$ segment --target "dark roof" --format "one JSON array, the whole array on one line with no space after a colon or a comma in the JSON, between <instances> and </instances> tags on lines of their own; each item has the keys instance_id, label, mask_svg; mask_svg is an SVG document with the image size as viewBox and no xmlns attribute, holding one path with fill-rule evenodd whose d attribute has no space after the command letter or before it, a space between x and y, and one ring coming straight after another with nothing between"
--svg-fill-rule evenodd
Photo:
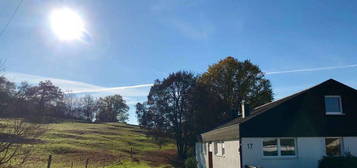
<instances>
[{"instance_id":1,"label":"dark roof","mask_svg":"<svg viewBox=\"0 0 357 168\"><path fill-rule=\"evenodd\" d=\"M238 124L234 124L223 128L218 128L202 134L201 133L202 141L209 141L230 140L234 140L239 138L239 126Z\"/></svg>"},{"instance_id":2,"label":"dark roof","mask_svg":"<svg viewBox=\"0 0 357 168\"><path fill-rule=\"evenodd\" d=\"M318 125L311 125L307 129L305 125L298 126L308 120L318 120L314 123L319 123L319 120L327 121L325 120L331 116L325 116L324 104L323 99L324 95L341 95L343 102L343 109L346 114L344 119L340 121L353 120L355 119L346 117L352 115L357 115L357 112L351 112L357 108L355 104L357 103L351 103L357 101L357 90L332 79L329 80L310 88L286 97L260 106L255 108L247 118L237 118L222 125L211 131L204 133L206 136L212 134L217 130L223 130L234 125L240 125L238 131L233 133L230 137L256 137L263 136L267 137L280 136L313 136L332 135L336 136L349 135L357 135L357 124L344 128L348 130L355 128L356 131L343 131L346 133L338 132L342 128L340 127L332 134L326 133L327 130L325 130L332 126L326 124L337 124L335 123L326 123ZM325 133L319 133L310 129L315 129L324 130ZM288 126L292 124L295 124L294 129ZM305 117L297 118L296 117L304 114ZM354 123L350 121L346 123ZM283 130L287 128L290 130ZM239 135L235 135L238 133L239 131Z\"/></svg>"}]
</instances>

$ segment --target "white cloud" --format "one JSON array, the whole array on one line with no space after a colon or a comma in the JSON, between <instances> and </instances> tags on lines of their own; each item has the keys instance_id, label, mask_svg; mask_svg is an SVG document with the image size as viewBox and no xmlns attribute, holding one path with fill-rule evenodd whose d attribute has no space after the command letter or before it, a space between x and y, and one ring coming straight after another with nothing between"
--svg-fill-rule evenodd
<instances>
[{"instance_id":1,"label":"white cloud","mask_svg":"<svg viewBox=\"0 0 357 168\"><path fill-rule=\"evenodd\" d=\"M306 72L320 71L331 70L340 69L353 68L357 67L357 64L352 64L350 65L335 66L323 67L313 68L303 69L287 70L283 71L279 71L265 72L266 75L284 74L289 73Z\"/></svg>"},{"instance_id":2,"label":"white cloud","mask_svg":"<svg viewBox=\"0 0 357 168\"><path fill-rule=\"evenodd\" d=\"M12 72L6 72L5 74L6 78L13 82L18 83L25 81L31 84L37 84L41 81L49 80L54 84L57 86L59 86L62 90L66 91L77 90L88 89L86 90L93 89L99 89L104 87L102 87L82 82L67 80L49 77L40 76L22 73Z\"/></svg>"},{"instance_id":3,"label":"white cloud","mask_svg":"<svg viewBox=\"0 0 357 168\"><path fill-rule=\"evenodd\" d=\"M110 92L124 90L130 89L143 88L150 87L153 85L151 84L141 84L139 85L125 86L119 87L103 88L88 89L76 90L66 92L68 93L86 93L103 92Z\"/></svg>"},{"instance_id":4,"label":"white cloud","mask_svg":"<svg viewBox=\"0 0 357 168\"><path fill-rule=\"evenodd\" d=\"M157 1L153 1L153 2L149 8L152 12L160 12L158 13L167 12L174 12L181 9L190 8L201 5L204 1L198 0L193 1L191 0L169 1L167 0L155 0Z\"/></svg>"},{"instance_id":5,"label":"white cloud","mask_svg":"<svg viewBox=\"0 0 357 168\"><path fill-rule=\"evenodd\" d=\"M208 38L209 30L208 32L207 28L203 28L204 26L192 24L191 23L177 20L171 20L171 22L174 28L182 34L192 39L203 40Z\"/></svg>"},{"instance_id":6,"label":"white cloud","mask_svg":"<svg viewBox=\"0 0 357 168\"><path fill-rule=\"evenodd\" d=\"M6 72L5 75L9 80L14 82L19 83L23 81L26 81L31 84L37 84L41 81L49 80L55 85L61 88L65 93L84 94L91 94L97 97L108 95L119 94L125 97L137 97L147 96L149 89L153 84L144 84L128 86L114 87L104 87L83 82L53 78L49 77L39 76L29 74L13 72Z\"/></svg>"},{"instance_id":7,"label":"white cloud","mask_svg":"<svg viewBox=\"0 0 357 168\"><path fill-rule=\"evenodd\" d=\"M156 15L161 16L156 18L164 25L162 26L167 26L172 29L176 32L187 38L194 40L207 40L211 34L215 33L215 26L211 23L211 19L205 15L204 11L200 10L199 6L206 2L199 0L194 0L196 1L188 0L176 1L158 0L153 3L150 7L151 12L152 12ZM187 20L179 16L177 16L177 12L185 11L187 10L196 11L192 18Z\"/></svg>"}]
</instances>

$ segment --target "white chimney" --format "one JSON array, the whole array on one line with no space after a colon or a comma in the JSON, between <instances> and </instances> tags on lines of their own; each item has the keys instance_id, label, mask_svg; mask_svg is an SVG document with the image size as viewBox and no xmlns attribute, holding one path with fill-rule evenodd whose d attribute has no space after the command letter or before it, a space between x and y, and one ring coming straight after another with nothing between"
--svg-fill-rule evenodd
<instances>
[{"instance_id":1,"label":"white chimney","mask_svg":"<svg viewBox=\"0 0 357 168\"><path fill-rule=\"evenodd\" d=\"M245 118L245 100L242 100L241 103L241 114L242 118Z\"/></svg>"}]
</instances>

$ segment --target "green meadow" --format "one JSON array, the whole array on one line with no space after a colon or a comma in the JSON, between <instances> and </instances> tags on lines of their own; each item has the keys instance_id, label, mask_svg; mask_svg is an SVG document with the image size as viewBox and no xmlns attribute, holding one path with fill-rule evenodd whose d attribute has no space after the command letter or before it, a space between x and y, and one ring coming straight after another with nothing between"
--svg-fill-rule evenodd
<instances>
[{"instance_id":1,"label":"green meadow","mask_svg":"<svg viewBox=\"0 0 357 168\"><path fill-rule=\"evenodd\" d=\"M47 161L50 154L52 158L51 168L84 168L88 159L88 168L130 168L169 167L177 167L179 163L176 158L175 144L171 141L160 148L153 140L146 130L136 126L118 123L106 123L98 124L71 122L63 122L65 123L48 124L42 125L49 130L40 138L36 141L34 150L28 162L25 163L24 168L47 168Z\"/></svg>"}]
</instances>

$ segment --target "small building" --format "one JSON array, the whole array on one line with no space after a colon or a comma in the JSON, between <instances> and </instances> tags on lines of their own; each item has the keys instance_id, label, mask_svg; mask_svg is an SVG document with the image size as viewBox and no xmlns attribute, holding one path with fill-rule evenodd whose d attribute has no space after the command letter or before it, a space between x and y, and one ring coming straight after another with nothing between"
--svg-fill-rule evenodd
<instances>
[{"instance_id":1,"label":"small building","mask_svg":"<svg viewBox=\"0 0 357 168\"><path fill-rule=\"evenodd\" d=\"M196 143L196 157L199 168L244 168L250 166L260 168L317 168L319 160L326 156L341 156L349 153L357 157L357 90L334 80L330 79L318 85L279 100L257 107L247 116L243 118L237 118L211 131L201 134L200 141Z\"/></svg>"}]
</instances>

